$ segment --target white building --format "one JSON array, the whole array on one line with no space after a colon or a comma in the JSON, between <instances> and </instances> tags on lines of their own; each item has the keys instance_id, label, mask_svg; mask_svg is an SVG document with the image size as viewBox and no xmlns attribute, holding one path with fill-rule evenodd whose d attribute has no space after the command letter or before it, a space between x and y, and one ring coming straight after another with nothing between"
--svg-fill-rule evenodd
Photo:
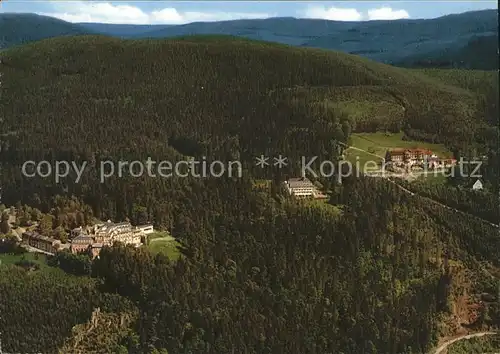
<instances>
[{"instance_id":1,"label":"white building","mask_svg":"<svg viewBox=\"0 0 500 354\"><path fill-rule=\"evenodd\" d=\"M472 189L475 190L481 190L483 189L483 185L481 181L479 179L473 184Z\"/></svg>"},{"instance_id":2,"label":"white building","mask_svg":"<svg viewBox=\"0 0 500 354\"><path fill-rule=\"evenodd\" d=\"M137 247L141 245L143 236L154 231L152 225L144 225L137 227L133 227L129 222L113 223L109 219L106 223L95 225L93 230L94 236L94 241L106 245L112 245L116 241L133 245Z\"/></svg>"},{"instance_id":3,"label":"white building","mask_svg":"<svg viewBox=\"0 0 500 354\"><path fill-rule=\"evenodd\" d=\"M129 222L113 223L109 220L106 223L102 224L95 225L94 230L95 234L113 234L132 231L132 226Z\"/></svg>"},{"instance_id":4,"label":"white building","mask_svg":"<svg viewBox=\"0 0 500 354\"><path fill-rule=\"evenodd\" d=\"M326 198L310 180L304 177L302 178L292 178L284 182L287 190L290 194L296 197L303 198L311 197L314 198Z\"/></svg>"},{"instance_id":5,"label":"white building","mask_svg":"<svg viewBox=\"0 0 500 354\"><path fill-rule=\"evenodd\" d=\"M142 243L142 238L143 234L139 230L135 230L131 232L126 232L115 235L114 234L111 238L112 242L118 241L123 243L127 245L133 245L137 247L139 247Z\"/></svg>"}]
</instances>

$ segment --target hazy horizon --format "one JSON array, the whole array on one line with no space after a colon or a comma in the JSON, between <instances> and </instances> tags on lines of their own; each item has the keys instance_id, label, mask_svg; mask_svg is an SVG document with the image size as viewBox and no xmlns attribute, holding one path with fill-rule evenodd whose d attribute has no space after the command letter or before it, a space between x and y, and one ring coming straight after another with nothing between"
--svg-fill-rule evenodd
<instances>
[{"instance_id":1,"label":"hazy horizon","mask_svg":"<svg viewBox=\"0 0 500 354\"><path fill-rule=\"evenodd\" d=\"M309 19L348 22L360 22L384 20L424 20L438 18L449 15L457 15L463 13L498 9L497 2L491 1L466 3L462 2L432 2L432 6L421 6L422 1L414 2L393 1L388 3L359 1L355 2L250 2L243 1L223 2L153 2L139 1L133 2L55 1L25 2L13 0L0 3L0 14L13 14L17 13L42 15L60 19L72 23L91 23L125 25L182 25L192 23L223 22L221 21L282 18ZM24 10L29 2L29 11Z\"/></svg>"}]
</instances>

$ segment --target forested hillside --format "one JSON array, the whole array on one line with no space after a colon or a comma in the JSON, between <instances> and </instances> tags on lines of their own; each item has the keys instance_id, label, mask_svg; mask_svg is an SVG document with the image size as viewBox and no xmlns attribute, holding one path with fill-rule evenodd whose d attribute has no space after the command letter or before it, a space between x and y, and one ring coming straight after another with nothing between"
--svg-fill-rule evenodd
<instances>
[{"instance_id":1,"label":"forested hillside","mask_svg":"<svg viewBox=\"0 0 500 354\"><path fill-rule=\"evenodd\" d=\"M35 211L20 205L27 204L55 217L54 227L92 219L154 223L157 229L166 229L181 242L181 256L176 262L163 255L118 245L104 248L90 270L82 259L68 261L60 255L38 270L0 263L0 321L3 349L8 352L163 353L340 353L421 354L432 350L439 338L454 334L455 326L462 327L463 318L457 318L482 292L494 297L474 322L466 324L471 330L500 325L500 301L497 297L499 229L411 196L384 179L347 177L341 185L331 184L331 200L316 205L286 197L280 183L287 177L298 176L300 156L315 156L335 162L340 158L335 141L348 142L353 131L403 131L407 138L443 143L457 154L479 153L493 155L498 131L494 125L493 84L486 88L477 82L492 82L488 73L462 79L459 71L448 73L400 69L346 54L222 37L200 37L175 40L122 40L91 36L48 39L1 52L0 148L2 201L32 215ZM243 162L242 178L149 177L113 176L101 183L98 173L101 160L144 160L175 161L187 158ZM74 174L61 180L23 177L20 166L27 160L90 162L78 184ZM291 163L284 169L255 167L255 156L287 156ZM387 109L371 123L368 112L379 112L381 107ZM256 179L268 179L267 187L256 188ZM2 228L9 217L2 214Z\"/></svg>"},{"instance_id":2,"label":"forested hillside","mask_svg":"<svg viewBox=\"0 0 500 354\"><path fill-rule=\"evenodd\" d=\"M47 353L54 353L64 340L72 334L72 327L89 319L94 308L99 306L103 311L118 312L128 310L134 305L117 295L100 293L95 286L95 282L89 278L76 277L68 275L57 269L42 270L33 272L14 265L6 265L0 264L0 314L0 322L3 350L7 352L30 352L35 351Z\"/></svg>"},{"instance_id":3,"label":"forested hillside","mask_svg":"<svg viewBox=\"0 0 500 354\"><path fill-rule=\"evenodd\" d=\"M479 234L491 241L469 238L469 219L444 215L437 209L430 218L422 205L390 184L379 179L346 179L338 198L346 207L343 219L332 218L328 208L309 207L292 201L277 202L269 193L253 191L249 180L208 180L177 191L183 199L184 208L175 231L185 245L184 256L173 265L162 256L154 257L146 251L123 247L106 248L92 267L92 276L101 280L94 284L85 277L64 279L63 275L51 281L45 277L43 290L38 281L40 275L7 268L0 284L2 293L13 295L1 299L4 350L22 351L28 348L50 353L55 347L86 348L84 352L105 352L155 353L154 348L172 353L228 353L232 351L258 353L425 353L449 330L439 325L441 318L452 315L459 304L456 292L463 296L463 275L455 271L457 264L467 264L470 279L475 280L474 291L491 292L489 275L483 275L479 261L499 262L493 252L474 253L488 245L491 251L499 248L495 229L482 228ZM490 326L498 325L500 308L493 303L481 321ZM58 292L65 300L52 309L46 299L54 290L54 281L59 281ZM48 340L40 334L41 322L45 333L53 333ZM72 325L78 324L71 339L66 340ZM16 321L20 311L31 316ZM67 317L81 308L79 317ZM90 314L98 306L101 313ZM43 316L51 312L51 322ZM24 339L21 345L17 339L21 334Z\"/></svg>"},{"instance_id":4,"label":"forested hillside","mask_svg":"<svg viewBox=\"0 0 500 354\"><path fill-rule=\"evenodd\" d=\"M127 41L100 37L82 36L47 40L6 51L1 66L3 77L1 109L5 112L1 154L5 160L15 164L47 155L53 160L69 158L97 162L108 159L145 159L149 156L155 161L184 156L239 159L251 169L255 156L284 154L297 163L303 155L331 158L333 153L332 139L346 141L351 131L405 131L407 135L418 140L444 143L458 155L466 155L473 147L481 154L494 154L499 136L495 123L498 106L486 115L485 111L496 99L492 93L496 86L484 87L480 91L414 71L396 68L346 54L310 49L300 49L267 43L221 37L197 37L172 40ZM81 184L69 186L69 192L99 200L90 204L96 209L111 187L104 185L87 190ZM48 200L34 180L23 181L24 201L32 203L35 196L44 202ZM378 111L382 103L391 108L376 119L370 114L361 119L354 113L367 109ZM116 210L106 217L123 217L131 207L127 201L122 208L98 207L107 211ZM19 172L13 175L6 169L3 177L8 185L20 185ZM4 198L17 202L17 188L4 188ZM296 165L290 165L287 173L297 172ZM136 194L129 187L126 193ZM92 173L84 177L93 179Z\"/></svg>"},{"instance_id":5,"label":"forested hillside","mask_svg":"<svg viewBox=\"0 0 500 354\"><path fill-rule=\"evenodd\" d=\"M94 170L87 170L83 183L71 183L72 175L61 185L50 185L49 181L20 178L20 165L27 160L87 160L97 169L100 161L108 159L145 160L148 156L157 161L190 157L242 161L246 169L253 169L255 156L285 154L293 163L281 171L283 175L297 173L300 156L317 156L321 159L336 159L333 140L346 141L352 131L405 131L408 136L421 140L444 143L457 154L467 155L472 148L482 154L494 154L499 130L494 125L498 105L488 114L484 113L494 99L494 86L466 85L444 77L396 68L341 53L277 46L266 43L220 37L198 37L175 40L126 41L101 37L82 36L47 40L6 51L0 65L3 75L1 108L3 113L1 152L3 165L3 199L14 204L19 199L42 209L50 208L51 194L66 191L81 197L95 209L97 217L120 219L131 213L133 202L148 207L151 215L162 214L155 220L159 225L171 219L164 214L165 205L147 202L160 199L156 180L119 178L88 188L98 181ZM376 111L384 101L391 108L377 120L369 117L362 120L354 113L367 107ZM160 185L183 184L183 179L162 180ZM120 194L120 201L105 197ZM144 194L141 185L149 185Z\"/></svg>"},{"instance_id":6,"label":"forested hillside","mask_svg":"<svg viewBox=\"0 0 500 354\"><path fill-rule=\"evenodd\" d=\"M473 36L464 47L459 47L440 49L428 53L414 54L396 63L397 65L409 67L434 68L457 68L483 70L490 70L499 66L498 57L498 34L493 35L481 36Z\"/></svg>"}]
</instances>

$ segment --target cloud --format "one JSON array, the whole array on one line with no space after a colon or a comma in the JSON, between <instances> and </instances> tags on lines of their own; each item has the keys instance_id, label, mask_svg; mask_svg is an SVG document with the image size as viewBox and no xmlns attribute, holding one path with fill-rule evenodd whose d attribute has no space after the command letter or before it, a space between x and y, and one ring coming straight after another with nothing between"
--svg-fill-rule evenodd
<instances>
[{"instance_id":1,"label":"cloud","mask_svg":"<svg viewBox=\"0 0 500 354\"><path fill-rule=\"evenodd\" d=\"M374 20L388 20L405 19L410 17L407 11L403 10L394 10L389 7L383 7L376 9L369 9L365 15L354 8L343 8L331 7L329 8L325 7L311 6L301 13L302 16L306 18L321 19L339 21L351 21Z\"/></svg>"},{"instance_id":2,"label":"cloud","mask_svg":"<svg viewBox=\"0 0 500 354\"><path fill-rule=\"evenodd\" d=\"M170 7L154 10L156 11L146 12L137 7L123 4L115 4L103 2L80 2L52 2L54 11L41 13L38 14L58 18L70 22L90 22L120 24L181 24L200 21L206 22L227 20L257 18L267 18L273 16L266 13L243 13L221 12L180 12L174 8Z\"/></svg>"},{"instance_id":3,"label":"cloud","mask_svg":"<svg viewBox=\"0 0 500 354\"><path fill-rule=\"evenodd\" d=\"M332 7L328 8L324 7L309 7L305 12L305 18L322 19L338 21L360 21L363 17L361 13L354 8L340 8Z\"/></svg>"},{"instance_id":4,"label":"cloud","mask_svg":"<svg viewBox=\"0 0 500 354\"><path fill-rule=\"evenodd\" d=\"M410 17L407 11L403 10L393 10L392 8L388 7L381 7L383 8L376 9L372 9L368 11L368 19L371 20L389 20L406 19Z\"/></svg>"},{"instance_id":5,"label":"cloud","mask_svg":"<svg viewBox=\"0 0 500 354\"><path fill-rule=\"evenodd\" d=\"M153 11L151 14L152 22L157 23L175 23L177 24L195 22L205 22L220 21L240 19L254 19L271 17L271 15L264 13L245 13L223 12L186 12L180 13L174 8L165 8L158 11Z\"/></svg>"}]
</instances>

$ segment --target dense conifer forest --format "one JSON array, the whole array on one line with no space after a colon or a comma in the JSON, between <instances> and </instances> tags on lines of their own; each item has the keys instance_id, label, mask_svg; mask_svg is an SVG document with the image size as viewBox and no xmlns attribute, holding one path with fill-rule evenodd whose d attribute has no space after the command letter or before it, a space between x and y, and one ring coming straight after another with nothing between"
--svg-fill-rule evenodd
<instances>
[{"instance_id":1,"label":"dense conifer forest","mask_svg":"<svg viewBox=\"0 0 500 354\"><path fill-rule=\"evenodd\" d=\"M497 227L478 221L474 214L495 222L495 214L487 209L495 202L487 195L464 201L467 196L450 192L452 185L428 190L427 194L473 214L464 216L411 196L385 179L347 177L341 185L321 179L331 190L331 199L322 204L295 200L284 193L281 182L298 174L301 155L339 161L338 141L348 143L352 131L365 131L368 127L340 107L338 102L372 102L384 99L398 102L398 112L377 124L405 133L408 138L443 143L459 156L484 155L497 157L498 129L494 123L498 109L493 93L499 87L477 85L475 74L444 74L395 68L345 54L221 38L133 41L84 36L46 40L2 52L0 116L1 129L0 142L2 202L17 207L23 225L34 219L58 237L71 228L97 220L129 220L135 224L151 222L159 229L166 229L181 242L181 257L175 262L164 255L120 245L104 248L97 260L61 253L41 263L38 270L13 264L0 264L0 329L4 352L79 353L341 353L420 354L430 352L440 338L454 334L449 322L461 307L463 293L493 295L470 330L500 327L500 301L498 297L500 240ZM243 177L202 178L113 176L100 183L99 167L102 160L178 160L204 157L213 160L242 161ZM80 182L74 174L62 180L22 177L21 166L27 160L90 162ZM284 169L255 167L255 156L287 156L291 163ZM8 237L2 237L1 255L18 252ZM485 168L490 184L499 179L493 163ZM8 234L8 210L2 211L2 234ZM257 188L256 179L270 179L268 187ZM490 73L484 73L484 82L492 82Z\"/></svg>"},{"instance_id":2,"label":"dense conifer forest","mask_svg":"<svg viewBox=\"0 0 500 354\"><path fill-rule=\"evenodd\" d=\"M443 214L441 210L432 214L388 182L363 178L344 181L338 200L346 205L343 218L333 218L328 208L303 205L280 199L267 192L253 190L250 180L206 182L203 194L185 194L186 199L198 195L198 200L183 211L183 222L176 230L182 237L185 255L175 265L162 255L154 257L146 251L120 246L105 249L92 267L93 282L85 275L64 275L57 272L33 274L11 268L2 268L2 294L16 295L2 300L2 324L5 350L26 350L31 347L47 353L62 345L72 326L85 321L97 306L104 313L137 314L135 322L107 352L124 346L132 353L153 352L153 347L175 353L230 353L233 349L241 352L354 353L424 353L432 347L438 334L438 319L451 311L453 301L450 288L457 275L446 260L461 261L479 275L479 261L499 262L495 252L499 247L496 229L484 227L474 230L470 220ZM485 320L489 325L498 325L500 307L492 304ZM40 320L50 335L50 342L41 333ZM17 322L13 321L20 311L30 315ZM18 343L19 331L23 332L24 342ZM477 239L470 238L469 230L481 237ZM43 315L50 312L52 316L48 323ZM53 297L56 304L46 299Z\"/></svg>"}]
</instances>

